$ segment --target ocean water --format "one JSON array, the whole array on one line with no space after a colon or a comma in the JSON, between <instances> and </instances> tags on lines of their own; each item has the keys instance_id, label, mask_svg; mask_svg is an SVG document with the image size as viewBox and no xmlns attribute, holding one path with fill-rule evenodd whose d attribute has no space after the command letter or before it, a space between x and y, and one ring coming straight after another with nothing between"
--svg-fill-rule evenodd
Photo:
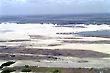
<instances>
[{"instance_id":1,"label":"ocean water","mask_svg":"<svg viewBox=\"0 0 110 73\"><path fill-rule=\"evenodd\" d=\"M91 25L96 25L93 27L90 26L90 27L86 29L87 28L83 28L83 26L78 26L79 29L78 30L80 29L81 31L77 33L74 34L76 34L86 36L99 36L106 37L110 37L110 14L80 14L78 15L29 15L25 16L27 15L22 16L24 15L20 16L21 15L17 16L0 16L0 23L5 23L3 22L10 23L24 24L31 23L42 23L40 24L46 23L50 23L60 25L72 25L70 24L74 25L81 24L85 24L86 26L90 24ZM103 26L101 26L101 30L97 30L100 29L100 27L97 26L104 25L102 24L106 24ZM4 32L2 29L0 32ZM108 25L107 27L103 27L107 25ZM92 29L91 31L89 30ZM106 29L107 28L109 29ZM86 30L88 31L85 31Z\"/></svg>"},{"instance_id":2,"label":"ocean water","mask_svg":"<svg viewBox=\"0 0 110 73\"><path fill-rule=\"evenodd\" d=\"M89 31L76 33L74 34L77 34L89 37L89 36L96 37L101 37L110 38L110 30L101 30L99 31Z\"/></svg>"},{"instance_id":3,"label":"ocean water","mask_svg":"<svg viewBox=\"0 0 110 73\"><path fill-rule=\"evenodd\" d=\"M0 23L4 22L19 23L19 24L22 23L26 24L27 23L50 23L63 25L64 24L110 24L110 14L79 14L75 15L26 15L22 16L24 15L19 16L21 15L16 16L18 15L14 16L0 16Z\"/></svg>"}]
</instances>

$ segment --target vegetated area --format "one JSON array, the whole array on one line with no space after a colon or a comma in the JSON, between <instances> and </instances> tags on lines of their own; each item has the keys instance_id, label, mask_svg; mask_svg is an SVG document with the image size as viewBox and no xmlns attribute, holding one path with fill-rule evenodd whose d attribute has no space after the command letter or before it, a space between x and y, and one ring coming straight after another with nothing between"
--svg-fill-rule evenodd
<instances>
[{"instance_id":1,"label":"vegetated area","mask_svg":"<svg viewBox=\"0 0 110 73\"><path fill-rule=\"evenodd\" d=\"M0 66L0 70L2 70L2 72L0 73L9 73L15 71L17 71L12 68L8 69L10 68L7 67L15 63L14 61L9 61L4 63Z\"/></svg>"},{"instance_id":2,"label":"vegetated area","mask_svg":"<svg viewBox=\"0 0 110 73\"><path fill-rule=\"evenodd\" d=\"M10 61L7 62L2 64L0 67L1 68L9 66L15 63L16 62Z\"/></svg>"},{"instance_id":3,"label":"vegetated area","mask_svg":"<svg viewBox=\"0 0 110 73\"><path fill-rule=\"evenodd\" d=\"M10 61L7 62L2 64L0 69L2 72L0 73L5 73L18 72L18 73L21 72L28 73L29 72L33 73L31 72L36 73L110 73L110 69L108 68L101 68L103 69L99 68L101 69L89 68L61 68L49 67L45 67L31 66L27 65L23 66L19 67L21 66L10 67L8 67L16 62Z\"/></svg>"},{"instance_id":4,"label":"vegetated area","mask_svg":"<svg viewBox=\"0 0 110 73\"><path fill-rule=\"evenodd\" d=\"M40 73L110 73L110 69L101 69L87 68L52 68L44 67L30 66L27 67L25 66L21 67L17 67L9 68L2 69L4 70L0 73L4 73L17 72L27 72Z\"/></svg>"}]
</instances>

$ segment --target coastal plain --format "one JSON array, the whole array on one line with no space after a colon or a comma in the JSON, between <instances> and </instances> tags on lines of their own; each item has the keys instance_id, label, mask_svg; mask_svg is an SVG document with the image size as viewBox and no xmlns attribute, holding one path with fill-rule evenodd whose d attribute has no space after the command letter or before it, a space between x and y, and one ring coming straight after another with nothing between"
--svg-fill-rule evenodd
<instances>
[{"instance_id":1,"label":"coastal plain","mask_svg":"<svg viewBox=\"0 0 110 73\"><path fill-rule=\"evenodd\" d=\"M110 30L110 26L105 24L101 25L87 25L83 24L77 25L62 25L44 24L21 24L10 23L6 24L0 24L0 64L1 64L8 61L17 61L12 65L8 67L20 67L25 65L41 67L49 67L68 68L110 68L110 37L107 35L100 35L102 36L96 35L90 35L80 34L78 33L97 31L108 31Z\"/></svg>"}]
</instances>

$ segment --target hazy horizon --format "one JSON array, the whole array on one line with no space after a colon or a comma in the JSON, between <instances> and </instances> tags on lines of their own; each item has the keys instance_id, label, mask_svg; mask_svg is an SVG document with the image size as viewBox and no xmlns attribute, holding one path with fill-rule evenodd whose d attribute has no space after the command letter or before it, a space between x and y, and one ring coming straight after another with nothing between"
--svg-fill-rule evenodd
<instances>
[{"instance_id":1,"label":"hazy horizon","mask_svg":"<svg viewBox=\"0 0 110 73\"><path fill-rule=\"evenodd\" d=\"M103 13L110 13L110 0L44 0L46 1L40 0L0 0L0 15L53 15L68 14L93 14L98 13L96 14L100 13L98 14Z\"/></svg>"}]
</instances>

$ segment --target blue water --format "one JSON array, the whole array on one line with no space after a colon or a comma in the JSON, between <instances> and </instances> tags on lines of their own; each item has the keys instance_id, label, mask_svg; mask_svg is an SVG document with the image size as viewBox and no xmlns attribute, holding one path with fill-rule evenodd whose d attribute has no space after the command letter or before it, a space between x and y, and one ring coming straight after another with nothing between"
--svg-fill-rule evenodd
<instances>
[{"instance_id":1,"label":"blue water","mask_svg":"<svg viewBox=\"0 0 110 73\"><path fill-rule=\"evenodd\" d=\"M106 37L110 37L110 30L101 30L99 31L90 31L75 33L77 34L85 36L95 36Z\"/></svg>"},{"instance_id":2,"label":"blue water","mask_svg":"<svg viewBox=\"0 0 110 73\"><path fill-rule=\"evenodd\" d=\"M22 16L18 15L20 16L0 16L0 23L4 22L8 22L21 23L46 23L61 24L91 24L89 23L96 24L94 23L98 24L102 24L105 23L106 24L110 24L110 14L81 14L77 15L34 15Z\"/></svg>"},{"instance_id":3,"label":"blue water","mask_svg":"<svg viewBox=\"0 0 110 73\"><path fill-rule=\"evenodd\" d=\"M18 15L20 16L0 16L0 23L4 22L19 23L17 24L24 23L22 24L31 23L50 23L62 25L73 24L98 24L100 25L104 23L104 24L108 24L109 26L110 22L110 14L81 14L77 15L31 15L25 16L27 15L23 16ZM99 36L110 37L110 30L105 30L101 31L89 31L77 33L76 34L87 36ZM1 31L4 32L8 32L6 31Z\"/></svg>"}]
</instances>

